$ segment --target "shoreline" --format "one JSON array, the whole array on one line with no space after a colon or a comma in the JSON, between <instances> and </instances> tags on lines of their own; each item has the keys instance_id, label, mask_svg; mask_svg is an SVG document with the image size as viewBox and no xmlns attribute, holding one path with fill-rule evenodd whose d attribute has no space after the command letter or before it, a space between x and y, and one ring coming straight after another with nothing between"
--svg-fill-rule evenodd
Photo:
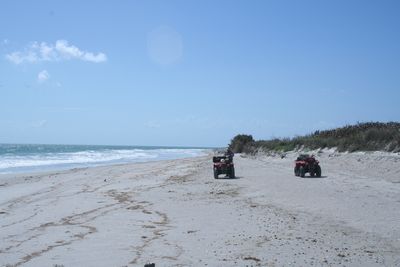
<instances>
[{"instance_id":1,"label":"shoreline","mask_svg":"<svg viewBox=\"0 0 400 267\"><path fill-rule=\"evenodd\" d=\"M166 158L162 158L133 160L119 160L106 162L90 163L78 163L64 164L44 165L33 166L19 167L15 167L15 169L25 168L29 170L20 170L5 172L0 172L0 177L9 175L30 174L34 175L35 174L55 172L66 171L74 169L90 168L94 168L98 167L119 165L140 163L153 162L165 161L172 160L177 160L189 158L193 158L200 157L213 153L209 151L205 149L197 155L193 156L187 156ZM39 170L43 168L45 170ZM62 167L61 165L66 165Z\"/></svg>"},{"instance_id":2,"label":"shoreline","mask_svg":"<svg viewBox=\"0 0 400 267\"><path fill-rule=\"evenodd\" d=\"M211 150L204 148L162 147L126 146L102 146L80 145L46 145L0 144L0 174L31 173L35 172L67 170L75 168L104 166L118 164L140 162L154 161L176 159L205 155Z\"/></svg>"},{"instance_id":3,"label":"shoreline","mask_svg":"<svg viewBox=\"0 0 400 267\"><path fill-rule=\"evenodd\" d=\"M158 266L307 266L311 265L322 266L395 266L400 264L400 230L397 226L400 216L400 169L398 162L386 162L384 175L378 177L366 167L378 161L381 166L385 161L370 155L351 155L322 153L320 156L324 179L297 178L293 174L293 153L284 158L268 156L262 156L254 159L241 155L235 157L237 179L213 179L211 156L154 162L133 163L74 169L66 171L23 175L9 178L10 183L0 186L0 265L31 266L52 266L57 263L66 266L141 266L152 261ZM339 169L338 165L355 167ZM0 176L1 184L5 180Z\"/></svg>"}]
</instances>

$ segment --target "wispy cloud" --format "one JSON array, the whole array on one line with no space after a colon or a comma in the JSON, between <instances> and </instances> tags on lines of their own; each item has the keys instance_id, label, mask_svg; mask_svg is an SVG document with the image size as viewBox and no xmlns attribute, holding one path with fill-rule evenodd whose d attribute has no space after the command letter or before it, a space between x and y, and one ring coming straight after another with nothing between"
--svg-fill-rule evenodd
<instances>
[{"instance_id":1,"label":"wispy cloud","mask_svg":"<svg viewBox=\"0 0 400 267\"><path fill-rule=\"evenodd\" d=\"M71 106L64 107L54 106L43 106L38 108L47 112L76 112L88 110L87 108Z\"/></svg>"},{"instance_id":2,"label":"wispy cloud","mask_svg":"<svg viewBox=\"0 0 400 267\"><path fill-rule=\"evenodd\" d=\"M179 61L183 56L183 43L182 36L176 31L172 28L167 26L160 26L152 31L148 34L147 47L148 53L151 59L156 63L160 65L165 66L173 64Z\"/></svg>"},{"instance_id":3,"label":"wispy cloud","mask_svg":"<svg viewBox=\"0 0 400 267\"><path fill-rule=\"evenodd\" d=\"M37 79L39 83L42 83L49 79L50 77L49 73L45 70L41 70L43 71L39 72Z\"/></svg>"},{"instance_id":4,"label":"wispy cloud","mask_svg":"<svg viewBox=\"0 0 400 267\"><path fill-rule=\"evenodd\" d=\"M31 126L34 128L40 128L44 127L47 123L47 120L38 120L40 121L35 121L31 123Z\"/></svg>"},{"instance_id":5,"label":"wispy cloud","mask_svg":"<svg viewBox=\"0 0 400 267\"><path fill-rule=\"evenodd\" d=\"M159 122L155 121L149 121L145 123L145 126L149 128L160 128L161 126L161 124Z\"/></svg>"},{"instance_id":6,"label":"wispy cloud","mask_svg":"<svg viewBox=\"0 0 400 267\"><path fill-rule=\"evenodd\" d=\"M70 60L75 59L89 62L98 63L107 61L107 55L101 52L95 53L81 50L81 49L74 45L70 44L65 40L57 40L55 44L48 44L45 42L37 43L39 42L34 42L28 46L22 51L16 51L6 55L6 59L15 64L28 63L34 63L44 61L55 61Z\"/></svg>"}]
</instances>

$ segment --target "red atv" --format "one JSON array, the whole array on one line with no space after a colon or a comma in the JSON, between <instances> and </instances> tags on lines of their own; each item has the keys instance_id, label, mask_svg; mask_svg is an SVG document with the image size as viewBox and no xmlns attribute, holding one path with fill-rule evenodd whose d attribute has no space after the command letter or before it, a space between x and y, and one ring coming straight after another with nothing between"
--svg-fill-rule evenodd
<instances>
[{"instance_id":1,"label":"red atv","mask_svg":"<svg viewBox=\"0 0 400 267\"><path fill-rule=\"evenodd\" d=\"M295 164L294 172L295 176L305 177L305 173L310 173L311 178L312 177L316 176L317 177L321 177L321 168L319 164L319 161L315 159L314 155L311 156L307 154L302 154L296 159Z\"/></svg>"},{"instance_id":2,"label":"red atv","mask_svg":"<svg viewBox=\"0 0 400 267\"><path fill-rule=\"evenodd\" d=\"M213 164L214 178L218 180L218 175L222 174L226 174L229 178L235 178L235 171L234 167L233 158L232 156L228 156L224 155L226 156L214 156L213 159Z\"/></svg>"}]
</instances>

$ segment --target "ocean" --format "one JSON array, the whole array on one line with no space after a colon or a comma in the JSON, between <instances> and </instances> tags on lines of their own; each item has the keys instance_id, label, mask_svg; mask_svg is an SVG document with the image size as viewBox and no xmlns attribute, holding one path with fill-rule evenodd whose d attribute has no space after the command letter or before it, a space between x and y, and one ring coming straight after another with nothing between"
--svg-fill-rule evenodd
<instances>
[{"instance_id":1,"label":"ocean","mask_svg":"<svg viewBox=\"0 0 400 267\"><path fill-rule=\"evenodd\" d=\"M44 171L55 170L62 170L80 167L85 167L106 165L122 163L141 162L164 160L192 157L204 155L210 150L205 148L175 147L160 147L138 146L113 146L91 145L64 145L30 144L0 144L0 174Z\"/></svg>"}]
</instances>

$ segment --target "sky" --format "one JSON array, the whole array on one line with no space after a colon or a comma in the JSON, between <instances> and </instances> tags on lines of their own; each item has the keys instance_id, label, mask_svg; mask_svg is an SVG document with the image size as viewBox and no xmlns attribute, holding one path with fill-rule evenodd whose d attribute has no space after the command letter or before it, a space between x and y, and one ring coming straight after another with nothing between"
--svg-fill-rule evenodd
<instances>
[{"instance_id":1,"label":"sky","mask_svg":"<svg viewBox=\"0 0 400 267\"><path fill-rule=\"evenodd\" d=\"M236 134L251 134L256 139L297 136L321 130L367 121L400 121L400 115L400 1L339 0L335 1L322 0L198 1L191 0L173 1L34 1L0 1L0 143L134 145L220 147L227 145Z\"/></svg>"}]
</instances>

